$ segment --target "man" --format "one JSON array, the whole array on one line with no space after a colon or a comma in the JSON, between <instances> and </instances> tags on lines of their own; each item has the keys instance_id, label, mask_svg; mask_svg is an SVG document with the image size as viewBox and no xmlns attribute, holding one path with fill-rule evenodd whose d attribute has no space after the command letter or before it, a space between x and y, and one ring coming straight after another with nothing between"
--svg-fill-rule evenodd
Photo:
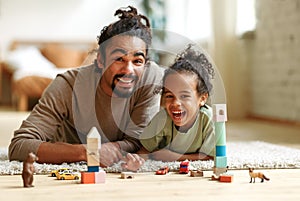
<instances>
[{"instance_id":1,"label":"man","mask_svg":"<svg viewBox=\"0 0 300 201\"><path fill-rule=\"evenodd\" d=\"M98 39L98 47L97 58L93 65L74 69L58 76L45 91L42 97L29 116L15 132L9 148L9 160L23 160L31 151L39 157L39 163L54 163L86 161L86 151L85 147L86 137L90 129L95 126L101 135L100 161L102 166L109 166L121 160L126 160L130 166L143 161L135 154L127 154L126 158L122 157L122 152L136 152L140 147L138 137L150 120L159 109L159 96L154 93L162 78L162 70L156 65L148 61L147 50L151 44L151 34L149 21L145 16L138 14L135 8L130 6L126 9L118 9L115 14L121 19L103 28Z\"/></svg>"}]
</instances>

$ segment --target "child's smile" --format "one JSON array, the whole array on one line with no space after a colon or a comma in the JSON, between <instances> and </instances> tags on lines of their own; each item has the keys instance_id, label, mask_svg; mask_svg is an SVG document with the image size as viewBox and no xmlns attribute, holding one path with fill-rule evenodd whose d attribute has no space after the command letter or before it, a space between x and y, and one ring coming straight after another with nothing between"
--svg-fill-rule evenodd
<instances>
[{"instance_id":1,"label":"child's smile","mask_svg":"<svg viewBox=\"0 0 300 201\"><path fill-rule=\"evenodd\" d=\"M186 113L187 112L176 110L172 111L171 112L173 117L172 118L174 122L176 121L177 122L181 122L184 117Z\"/></svg>"}]
</instances>

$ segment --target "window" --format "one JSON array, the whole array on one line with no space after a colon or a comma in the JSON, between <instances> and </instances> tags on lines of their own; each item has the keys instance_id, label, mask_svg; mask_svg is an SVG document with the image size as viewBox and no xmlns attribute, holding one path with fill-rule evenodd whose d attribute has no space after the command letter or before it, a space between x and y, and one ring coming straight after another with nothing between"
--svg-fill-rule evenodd
<instances>
[{"instance_id":1,"label":"window","mask_svg":"<svg viewBox=\"0 0 300 201\"><path fill-rule=\"evenodd\" d=\"M237 0L237 9L236 34L239 35L240 35L248 31L254 30L256 25L255 6L255 0Z\"/></svg>"}]
</instances>

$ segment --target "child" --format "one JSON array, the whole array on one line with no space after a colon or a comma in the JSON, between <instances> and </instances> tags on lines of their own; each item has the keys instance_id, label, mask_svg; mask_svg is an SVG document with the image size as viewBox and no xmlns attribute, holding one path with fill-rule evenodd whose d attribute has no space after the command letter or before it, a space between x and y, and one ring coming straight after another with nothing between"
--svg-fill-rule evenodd
<instances>
[{"instance_id":1,"label":"child","mask_svg":"<svg viewBox=\"0 0 300 201\"><path fill-rule=\"evenodd\" d=\"M213 159L215 143L214 142L214 132L212 118L212 108L206 104L210 93L212 89L211 79L214 75L214 70L204 54L193 49L194 45L189 45L182 53L178 55L173 65L166 70L163 78L162 99L162 105L164 109L157 113L150 123L146 128L141 136L140 141L143 146L137 153L145 159L150 158L156 160L166 161L201 160L208 160ZM142 154L147 154L146 156Z\"/></svg>"}]
</instances>

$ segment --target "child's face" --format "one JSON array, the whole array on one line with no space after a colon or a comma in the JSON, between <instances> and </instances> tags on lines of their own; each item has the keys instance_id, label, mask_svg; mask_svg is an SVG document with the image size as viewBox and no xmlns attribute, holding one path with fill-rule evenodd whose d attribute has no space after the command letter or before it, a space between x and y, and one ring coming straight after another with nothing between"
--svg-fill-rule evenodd
<instances>
[{"instance_id":1,"label":"child's face","mask_svg":"<svg viewBox=\"0 0 300 201\"><path fill-rule=\"evenodd\" d=\"M208 95L206 94L200 95L197 91L197 85L198 81L197 76L185 73L174 73L167 76L165 80L165 86L164 84L165 89L163 97L163 103L169 115L172 119L175 125L179 127L181 131L187 131L193 124L197 116L198 110L199 112L199 107L204 105L207 99Z\"/></svg>"}]
</instances>

